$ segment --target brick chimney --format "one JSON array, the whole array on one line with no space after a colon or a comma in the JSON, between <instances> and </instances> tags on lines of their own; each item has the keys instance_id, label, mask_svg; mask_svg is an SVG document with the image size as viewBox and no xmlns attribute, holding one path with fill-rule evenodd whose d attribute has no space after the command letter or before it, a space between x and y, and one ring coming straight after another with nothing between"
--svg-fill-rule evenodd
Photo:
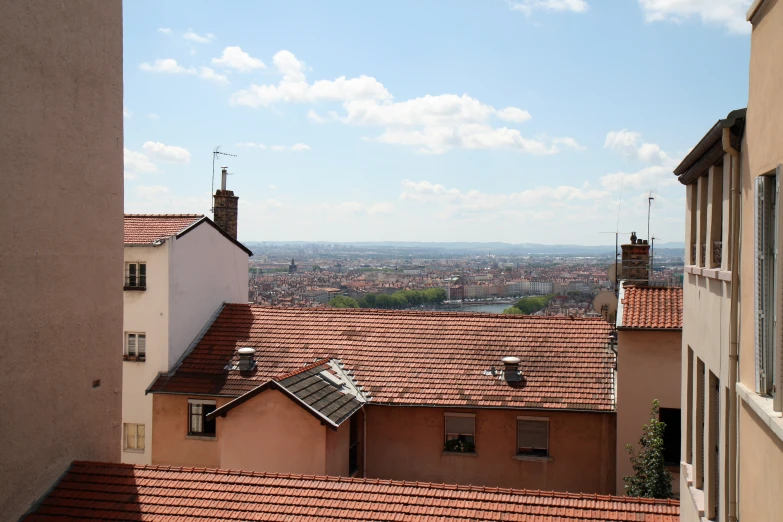
<instances>
[{"instance_id":1,"label":"brick chimney","mask_svg":"<svg viewBox=\"0 0 783 522\"><path fill-rule=\"evenodd\" d=\"M231 191L226 189L227 171L227 167L223 166L222 170L221 189L216 190L213 199L214 222L223 230L233 238L237 239L238 197Z\"/></svg>"},{"instance_id":2,"label":"brick chimney","mask_svg":"<svg viewBox=\"0 0 783 522\"><path fill-rule=\"evenodd\" d=\"M635 232L631 234L630 243L621 245L621 257L620 280L626 280L628 284L643 285L649 284L649 262L650 246L646 240L637 239Z\"/></svg>"}]
</instances>

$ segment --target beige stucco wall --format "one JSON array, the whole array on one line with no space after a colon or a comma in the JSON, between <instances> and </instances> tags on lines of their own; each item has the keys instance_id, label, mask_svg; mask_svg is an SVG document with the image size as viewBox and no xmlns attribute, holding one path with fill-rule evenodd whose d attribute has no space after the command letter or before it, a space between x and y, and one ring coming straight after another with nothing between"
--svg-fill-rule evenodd
<instances>
[{"instance_id":1,"label":"beige stucco wall","mask_svg":"<svg viewBox=\"0 0 783 522\"><path fill-rule=\"evenodd\" d=\"M333 476L349 476L349 457L350 435L350 419L344 422L337 430L326 429L325 452L325 474ZM354 414L360 416L361 412Z\"/></svg>"},{"instance_id":2,"label":"beige stucco wall","mask_svg":"<svg viewBox=\"0 0 783 522\"><path fill-rule=\"evenodd\" d=\"M2 2L3 27L0 31L0 158L0 176L7 192L0 207L0 264L2 271L0 278L0 365L3 369L0 398L0 441L0 519L15 520L52 485L74 459L119 461L122 367L116 352L122 329L123 133L122 10L121 0L84 0L77 2L52 2L48 0L13 0Z\"/></svg>"},{"instance_id":3,"label":"beige stucco wall","mask_svg":"<svg viewBox=\"0 0 783 522\"><path fill-rule=\"evenodd\" d=\"M220 397L206 397L179 395L153 394L153 401L152 464L168 465L197 466L216 468L221 467L221 446L219 442L222 435L222 426L219 420L216 425L216 435L214 439L188 436L188 399L208 399L215 400L218 408L228 402L232 398ZM251 439L254 434L248 434Z\"/></svg>"},{"instance_id":4,"label":"beige stucco wall","mask_svg":"<svg viewBox=\"0 0 783 522\"><path fill-rule=\"evenodd\" d=\"M468 410L416 407L369 406L365 407L367 414L367 477L452 483L606 494L615 492L615 414L497 410ZM550 418L550 448L551 462L516 460L514 456L516 452L516 416L545 416ZM445 412L476 413L476 456L443 454Z\"/></svg>"},{"instance_id":5,"label":"beige stucco wall","mask_svg":"<svg viewBox=\"0 0 783 522\"><path fill-rule=\"evenodd\" d=\"M323 425L313 416L278 390L267 390L229 411L226 417L217 418L221 456L220 468L277 472L324 475L326 470L327 433L330 429ZM347 460L347 446L344 460Z\"/></svg>"},{"instance_id":6,"label":"beige stucco wall","mask_svg":"<svg viewBox=\"0 0 783 522\"><path fill-rule=\"evenodd\" d=\"M772 433L769 429L744 402L740 401L741 405L739 413L739 437L740 441L739 454L739 520L772 521L779 520L783 511L783 441Z\"/></svg>"},{"instance_id":7,"label":"beige stucco wall","mask_svg":"<svg viewBox=\"0 0 783 522\"><path fill-rule=\"evenodd\" d=\"M169 370L167 354L169 331L169 262L170 250L167 242L160 246L131 247L127 245L124 249L124 262L144 262L148 265L146 271L147 285L145 291L123 291L123 332L142 332L146 334L146 357L144 362L132 361L123 361L122 423L145 424L145 449L143 453L124 450L123 433L117 441L121 448L122 454L121 460L125 463L150 464L153 444L152 395L146 395L145 391L159 373ZM117 353L120 358L124 349L124 337L119 344Z\"/></svg>"},{"instance_id":8,"label":"beige stucco wall","mask_svg":"<svg viewBox=\"0 0 783 522\"><path fill-rule=\"evenodd\" d=\"M681 408L680 387L681 361L681 331L637 331L619 330L618 335L617 415L617 456L616 491L619 495L624 493L623 477L634 473L625 444L632 444L638 453L638 443L643 425L648 423L653 400L658 399L662 408ZM679 491L679 470L672 469L674 490Z\"/></svg>"}]
</instances>

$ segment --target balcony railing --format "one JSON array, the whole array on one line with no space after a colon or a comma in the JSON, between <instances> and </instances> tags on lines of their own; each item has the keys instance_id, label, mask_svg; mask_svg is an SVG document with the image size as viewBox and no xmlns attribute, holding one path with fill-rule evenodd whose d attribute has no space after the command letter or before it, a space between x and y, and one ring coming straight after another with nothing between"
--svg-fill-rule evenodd
<instances>
[{"instance_id":1,"label":"balcony railing","mask_svg":"<svg viewBox=\"0 0 783 522\"><path fill-rule=\"evenodd\" d=\"M706 243L705 243L701 245L701 266L706 266L706 262L707 256L706 258L707 247Z\"/></svg>"},{"instance_id":2,"label":"balcony railing","mask_svg":"<svg viewBox=\"0 0 783 522\"><path fill-rule=\"evenodd\" d=\"M696 252L696 246L695 244L691 244L691 264L695 265L696 263L697 265Z\"/></svg>"},{"instance_id":3,"label":"balcony railing","mask_svg":"<svg viewBox=\"0 0 783 522\"><path fill-rule=\"evenodd\" d=\"M722 263L722 241L713 241L713 246L712 253L713 263L719 267Z\"/></svg>"}]
</instances>

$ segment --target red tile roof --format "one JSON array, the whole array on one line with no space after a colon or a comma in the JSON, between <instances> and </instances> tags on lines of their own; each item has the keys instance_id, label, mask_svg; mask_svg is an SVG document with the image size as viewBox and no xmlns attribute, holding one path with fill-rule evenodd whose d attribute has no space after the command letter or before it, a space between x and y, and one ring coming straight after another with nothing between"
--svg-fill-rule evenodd
<instances>
[{"instance_id":1,"label":"red tile roof","mask_svg":"<svg viewBox=\"0 0 783 522\"><path fill-rule=\"evenodd\" d=\"M624 296L622 300L622 311L621 324L618 320L618 328L666 329L682 329L683 291L682 287L662 287L624 286Z\"/></svg>"},{"instance_id":2,"label":"red tile roof","mask_svg":"<svg viewBox=\"0 0 783 522\"><path fill-rule=\"evenodd\" d=\"M679 501L482 487L381 480L174 467L74 462L63 478L26 520L31 522L51 520L125 520L170 521L266 520L295 522L343 520L347 521L400 520L423 522L443 521L591 522L602 521L675 522L679 520Z\"/></svg>"},{"instance_id":3,"label":"red tile roof","mask_svg":"<svg viewBox=\"0 0 783 522\"><path fill-rule=\"evenodd\" d=\"M565 409L614 411L613 381L614 353L608 349L611 326L603 320L465 313L397 311L358 309L306 309L274 308L241 304L227 304L194 348L171 374L160 376L150 388L151 392L238 396L271 379L322 358L339 358L373 402L382 404ZM513 386L488 373L491 367L502 369L501 357L510 355L522 358L520 368L525 380L521 385ZM256 368L250 374L225 368L237 362L236 349L247 346L255 348Z\"/></svg>"},{"instance_id":4,"label":"red tile roof","mask_svg":"<svg viewBox=\"0 0 783 522\"><path fill-rule=\"evenodd\" d=\"M124 245L139 245L152 244L155 240L171 237L204 217L198 214L125 214L124 225Z\"/></svg>"}]
</instances>

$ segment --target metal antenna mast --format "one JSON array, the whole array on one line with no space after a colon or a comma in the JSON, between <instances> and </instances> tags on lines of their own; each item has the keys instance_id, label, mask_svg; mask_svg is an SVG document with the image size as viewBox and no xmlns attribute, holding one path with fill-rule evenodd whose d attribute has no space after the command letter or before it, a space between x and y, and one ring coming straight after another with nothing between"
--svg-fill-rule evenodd
<instances>
[{"instance_id":1,"label":"metal antenna mast","mask_svg":"<svg viewBox=\"0 0 783 522\"><path fill-rule=\"evenodd\" d=\"M226 156L234 157L238 157L237 155L223 152L220 151L220 145L218 145L212 153L213 157L212 166L212 182L210 196L211 198L214 193L214 185L215 167L215 163L216 159L219 155ZM214 215L214 208L212 205L210 210Z\"/></svg>"},{"instance_id":2,"label":"metal antenna mast","mask_svg":"<svg viewBox=\"0 0 783 522\"><path fill-rule=\"evenodd\" d=\"M651 238L650 233L650 219L651 205L655 198L652 195L652 191L651 191L648 196L648 210L647 231L647 237L648 241Z\"/></svg>"}]
</instances>

